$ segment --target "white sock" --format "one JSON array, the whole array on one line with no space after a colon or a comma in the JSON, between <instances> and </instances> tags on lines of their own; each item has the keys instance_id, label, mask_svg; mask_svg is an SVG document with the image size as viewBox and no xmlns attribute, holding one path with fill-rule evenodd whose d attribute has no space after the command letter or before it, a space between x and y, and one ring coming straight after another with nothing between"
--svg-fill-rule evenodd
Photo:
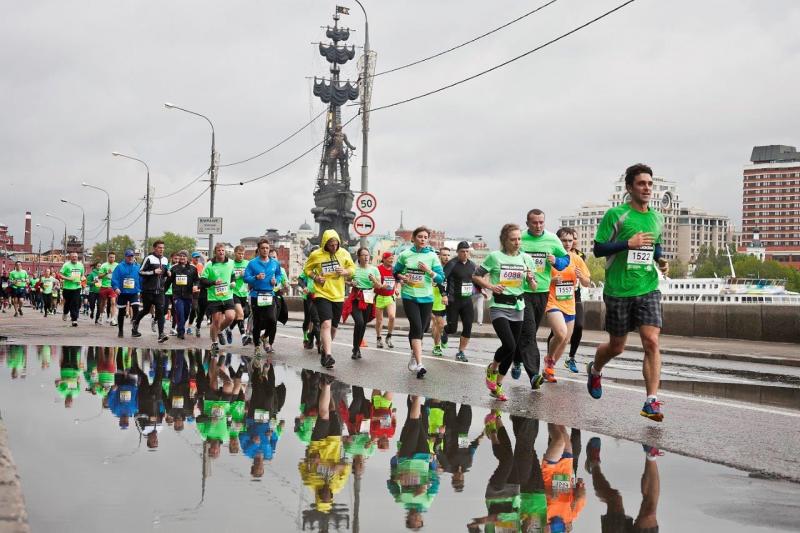
<instances>
[{"instance_id":1,"label":"white sock","mask_svg":"<svg viewBox=\"0 0 800 533\"><path fill-rule=\"evenodd\" d=\"M646 399L646 402L657 401L657 397L654 395L648 395Z\"/></svg>"},{"instance_id":2,"label":"white sock","mask_svg":"<svg viewBox=\"0 0 800 533\"><path fill-rule=\"evenodd\" d=\"M596 376L600 376L601 374L601 372L597 371L594 364L592 367L591 371L592 375Z\"/></svg>"}]
</instances>

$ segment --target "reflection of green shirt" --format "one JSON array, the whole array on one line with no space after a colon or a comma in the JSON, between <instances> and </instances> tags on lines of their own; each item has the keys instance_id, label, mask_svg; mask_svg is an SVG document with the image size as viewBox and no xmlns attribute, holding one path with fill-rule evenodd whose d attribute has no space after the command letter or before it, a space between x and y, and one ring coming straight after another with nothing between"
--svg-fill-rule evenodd
<instances>
[{"instance_id":1,"label":"reflection of green shirt","mask_svg":"<svg viewBox=\"0 0 800 533\"><path fill-rule=\"evenodd\" d=\"M244 401L237 400L230 403L230 432L231 437L236 437L246 429L244 424L246 412L246 407Z\"/></svg>"},{"instance_id":2,"label":"reflection of green shirt","mask_svg":"<svg viewBox=\"0 0 800 533\"><path fill-rule=\"evenodd\" d=\"M114 263L104 262L100 267L99 271L101 275L102 280L101 285L102 288L111 288L112 275L114 270L119 263L114 261Z\"/></svg>"},{"instance_id":3,"label":"reflection of green shirt","mask_svg":"<svg viewBox=\"0 0 800 533\"><path fill-rule=\"evenodd\" d=\"M238 297L247 298L249 295L249 290L248 286L244 281L244 273L249 263L249 260L233 261L233 269L236 277L233 290L233 294Z\"/></svg>"},{"instance_id":4,"label":"reflection of green shirt","mask_svg":"<svg viewBox=\"0 0 800 533\"><path fill-rule=\"evenodd\" d=\"M71 263L73 262L68 261L61 267L60 274L65 278L63 281L63 289L68 290L75 290L81 288L81 279L85 273L84 266L81 262Z\"/></svg>"},{"instance_id":5,"label":"reflection of green shirt","mask_svg":"<svg viewBox=\"0 0 800 533\"><path fill-rule=\"evenodd\" d=\"M8 355L7 362L7 366L12 369L22 369L25 365L25 360L24 347L17 345L11 347Z\"/></svg>"},{"instance_id":6,"label":"reflection of green shirt","mask_svg":"<svg viewBox=\"0 0 800 533\"><path fill-rule=\"evenodd\" d=\"M196 422L197 429L203 440L213 439L226 441L228 436L228 426L227 421L230 408L230 403L226 401L210 400L204 400L203 405L203 413L205 420Z\"/></svg>"},{"instance_id":7,"label":"reflection of green shirt","mask_svg":"<svg viewBox=\"0 0 800 533\"><path fill-rule=\"evenodd\" d=\"M374 454L377 448L374 442L371 442L370 435L366 433L360 433L353 435L349 442L344 442L344 449L346 454L352 457L353 456L362 455L368 458Z\"/></svg>"},{"instance_id":8,"label":"reflection of green shirt","mask_svg":"<svg viewBox=\"0 0 800 533\"><path fill-rule=\"evenodd\" d=\"M214 261L207 263L200 277L208 280L212 283L207 289L207 298L209 302L215 302L231 300L233 296L231 288L231 281L234 269L234 263L231 259L223 262L216 262ZM216 285L216 280L223 280L224 284Z\"/></svg>"},{"instance_id":9,"label":"reflection of green shirt","mask_svg":"<svg viewBox=\"0 0 800 533\"><path fill-rule=\"evenodd\" d=\"M60 395L65 398L78 396L80 392L79 382L80 374L79 370L72 368L62 368L60 374L61 379L57 385L57 390Z\"/></svg>"},{"instance_id":10,"label":"reflection of green shirt","mask_svg":"<svg viewBox=\"0 0 800 533\"><path fill-rule=\"evenodd\" d=\"M538 493L520 493L520 509L522 522L529 521L533 527L532 531L543 531L547 522L547 505L546 496L544 492Z\"/></svg>"}]
</instances>

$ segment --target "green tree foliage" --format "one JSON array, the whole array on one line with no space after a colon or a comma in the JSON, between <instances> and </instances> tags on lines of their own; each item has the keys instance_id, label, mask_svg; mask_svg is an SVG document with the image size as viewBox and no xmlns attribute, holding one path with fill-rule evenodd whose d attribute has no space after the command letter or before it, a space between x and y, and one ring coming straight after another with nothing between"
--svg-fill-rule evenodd
<instances>
[{"instance_id":1,"label":"green tree foliage","mask_svg":"<svg viewBox=\"0 0 800 533\"><path fill-rule=\"evenodd\" d=\"M592 255L587 255L585 261L589 269L592 282L597 283L605 282L605 259L595 257Z\"/></svg>"},{"instance_id":2,"label":"green tree foliage","mask_svg":"<svg viewBox=\"0 0 800 533\"><path fill-rule=\"evenodd\" d=\"M778 279L786 280L788 290L795 291L800 291L800 271L794 268L772 260L762 262L756 257L751 255L737 254L732 256L735 271L737 278ZM731 275L729 260L724 250L717 252L713 248L707 249L701 247L693 274L694 278L726 277Z\"/></svg>"},{"instance_id":3,"label":"green tree foliage","mask_svg":"<svg viewBox=\"0 0 800 533\"><path fill-rule=\"evenodd\" d=\"M676 258L669 262L669 277L674 278L683 278L687 277L688 271L687 265L678 259Z\"/></svg>"},{"instance_id":4,"label":"green tree foliage","mask_svg":"<svg viewBox=\"0 0 800 533\"><path fill-rule=\"evenodd\" d=\"M92 250L92 254L93 260L97 260L104 261L106 257L106 250L112 251L116 253L118 262L122 259L125 249L130 248L135 248L133 239L127 235L117 235L119 236L112 237L108 244L105 241L100 243L95 244Z\"/></svg>"},{"instance_id":5,"label":"green tree foliage","mask_svg":"<svg viewBox=\"0 0 800 533\"><path fill-rule=\"evenodd\" d=\"M146 250L149 253L152 248L152 243L158 240L164 241L165 245L165 254L168 258L172 254L182 250L186 250L190 253L196 248L196 239L192 238L191 237L170 232L166 232L162 235L149 238Z\"/></svg>"}]
</instances>

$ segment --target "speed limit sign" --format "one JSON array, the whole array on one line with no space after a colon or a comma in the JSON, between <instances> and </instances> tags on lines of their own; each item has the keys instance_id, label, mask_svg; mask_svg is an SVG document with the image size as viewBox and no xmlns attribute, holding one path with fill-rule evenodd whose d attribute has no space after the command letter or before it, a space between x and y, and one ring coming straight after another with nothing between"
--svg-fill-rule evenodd
<instances>
[{"instance_id":1,"label":"speed limit sign","mask_svg":"<svg viewBox=\"0 0 800 533\"><path fill-rule=\"evenodd\" d=\"M374 195L367 192L363 192L357 197L356 202L356 206L359 211L364 214L368 214L373 212L377 206L377 201Z\"/></svg>"}]
</instances>

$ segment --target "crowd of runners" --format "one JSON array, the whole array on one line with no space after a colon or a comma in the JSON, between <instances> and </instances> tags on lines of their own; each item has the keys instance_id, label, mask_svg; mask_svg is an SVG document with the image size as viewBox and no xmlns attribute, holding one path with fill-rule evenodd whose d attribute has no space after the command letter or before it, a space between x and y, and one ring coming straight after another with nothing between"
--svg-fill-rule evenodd
<instances>
[{"instance_id":1,"label":"crowd of runners","mask_svg":"<svg viewBox=\"0 0 800 533\"><path fill-rule=\"evenodd\" d=\"M584 315L579 291L592 281L582 252L575 248L577 234L573 228L560 228L555 234L545 229L545 212L532 208L526 215L526 229L510 222L500 229L498 250L491 251L479 266L471 260L469 243L459 243L452 258L450 248L435 250L429 246L430 230L423 225L413 230L411 246L396 255L384 252L377 266L372 263L369 250L361 247L352 256L334 230L324 231L318 247L311 252L297 281L304 299L304 347L318 350L321 366L331 370L335 364L331 349L342 317L352 317L354 324L352 359L360 360L368 323L375 319L377 348L391 348L397 301L404 307L411 355L407 369L421 379L428 373L423 361L423 337L429 330L434 342L432 355L441 357L451 335L459 334L456 361L466 362L473 322L473 295L489 294L490 319L500 344L486 370L485 385L496 400L508 400L503 384L508 373L520 380L523 368L532 390L557 381L556 370L569 345L568 355L563 364L571 373L579 372L574 357L580 341ZM198 336L207 317L212 353L231 342L237 329L243 346L254 344L254 358L273 352L278 320L286 322L286 305L282 298L290 283L267 239L258 242L256 257L247 261L244 246L236 246L233 258L227 257L224 244L217 244L208 263L199 252L179 251L166 258L163 241L154 242L151 253L137 264L133 250L126 250L120 264L112 252L102 264L96 262L88 274L74 252L58 272L32 277L18 265L2 277L4 302L9 299L16 315L23 315L22 302L27 296L44 315L53 314L57 300L63 300L62 317L77 326L83 300L88 314L99 324L103 314L123 338L126 317L131 321L130 336L140 337L140 322L148 316L159 343L167 342L166 319L171 320L171 332L180 340L193 333ZM645 352L643 367L647 396L640 414L658 422L664 417L657 396L660 373L659 333L662 323L657 271L667 272L667 263L661 256L662 215L648 206L653 188L652 169L639 163L626 169L625 180L629 200L605 213L593 244L593 256L606 258L606 277L604 286L605 324L609 337L586 368L588 393L597 400L602 394L602 370L609 361L623 351L629 332L638 330ZM540 354L535 334L541 325L551 328L545 355ZM382 335L384 311L389 319L385 343Z\"/></svg>"}]
</instances>

